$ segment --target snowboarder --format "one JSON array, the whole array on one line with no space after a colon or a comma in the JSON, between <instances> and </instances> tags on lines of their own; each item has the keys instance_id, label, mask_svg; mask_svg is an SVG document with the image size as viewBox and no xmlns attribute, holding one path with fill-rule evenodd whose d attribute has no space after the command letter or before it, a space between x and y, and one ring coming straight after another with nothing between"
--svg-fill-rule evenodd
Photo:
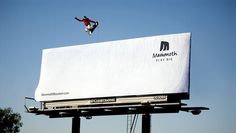
<instances>
[{"instance_id":1,"label":"snowboarder","mask_svg":"<svg viewBox=\"0 0 236 133\"><path fill-rule=\"evenodd\" d=\"M96 21L94 21L90 19L85 16L84 17L83 19L80 19L76 17L74 18L77 20L84 23L85 27L85 31L88 32L88 33L90 36L98 25L98 22ZM94 23L92 26L91 23Z\"/></svg>"}]
</instances>

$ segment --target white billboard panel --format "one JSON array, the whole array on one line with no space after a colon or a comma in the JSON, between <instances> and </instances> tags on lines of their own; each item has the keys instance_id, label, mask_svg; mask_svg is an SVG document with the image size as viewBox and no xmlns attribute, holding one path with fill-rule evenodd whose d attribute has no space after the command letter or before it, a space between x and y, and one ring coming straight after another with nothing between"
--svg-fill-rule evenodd
<instances>
[{"instance_id":1,"label":"white billboard panel","mask_svg":"<svg viewBox=\"0 0 236 133\"><path fill-rule=\"evenodd\" d=\"M131 39L115 41L97 43L73 46L48 49L43 50L42 59L40 80L35 93L35 99L38 101L51 101L77 99L124 96L133 96L159 94L176 94L189 93L189 81L190 49L191 33L182 33L178 34L146 37Z\"/></svg>"}]
</instances>

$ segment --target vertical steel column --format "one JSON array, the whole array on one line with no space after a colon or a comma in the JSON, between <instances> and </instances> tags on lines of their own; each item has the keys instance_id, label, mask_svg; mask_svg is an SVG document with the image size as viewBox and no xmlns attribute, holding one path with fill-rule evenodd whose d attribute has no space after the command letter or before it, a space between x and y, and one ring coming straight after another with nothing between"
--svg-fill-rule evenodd
<instances>
[{"instance_id":1,"label":"vertical steel column","mask_svg":"<svg viewBox=\"0 0 236 133\"><path fill-rule=\"evenodd\" d=\"M75 116L75 117L72 118L72 133L80 133L80 117Z\"/></svg>"},{"instance_id":2,"label":"vertical steel column","mask_svg":"<svg viewBox=\"0 0 236 133\"><path fill-rule=\"evenodd\" d=\"M151 125L151 120L150 113L144 113L146 114L142 114L142 133L150 133L151 129L150 131L151 128L150 123Z\"/></svg>"}]
</instances>

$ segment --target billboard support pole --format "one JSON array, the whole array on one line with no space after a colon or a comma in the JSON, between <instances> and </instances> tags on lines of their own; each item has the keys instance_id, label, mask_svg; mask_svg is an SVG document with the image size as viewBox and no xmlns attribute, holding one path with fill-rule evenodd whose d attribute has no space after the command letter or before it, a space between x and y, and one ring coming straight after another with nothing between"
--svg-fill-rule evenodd
<instances>
[{"instance_id":1,"label":"billboard support pole","mask_svg":"<svg viewBox=\"0 0 236 133\"><path fill-rule=\"evenodd\" d=\"M72 119L72 133L80 133L80 117L76 116L75 115Z\"/></svg>"},{"instance_id":2,"label":"billboard support pole","mask_svg":"<svg viewBox=\"0 0 236 133\"><path fill-rule=\"evenodd\" d=\"M142 133L150 133L150 131L151 125L150 127L151 123L151 118L150 113L144 113L146 114L142 114Z\"/></svg>"}]
</instances>

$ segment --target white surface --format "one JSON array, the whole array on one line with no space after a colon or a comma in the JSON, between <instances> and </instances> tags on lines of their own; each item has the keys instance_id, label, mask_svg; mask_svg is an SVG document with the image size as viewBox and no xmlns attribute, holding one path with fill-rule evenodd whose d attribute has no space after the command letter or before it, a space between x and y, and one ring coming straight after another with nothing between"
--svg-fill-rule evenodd
<instances>
[{"instance_id":1,"label":"white surface","mask_svg":"<svg viewBox=\"0 0 236 133\"><path fill-rule=\"evenodd\" d=\"M175 93L189 93L189 64L191 33L181 33L183 34L178 34L159 36L146 37L133 39L96 43L66 47L47 49L43 50L41 70L40 81L35 93L35 99L38 101L43 101L60 100L90 98L99 97L120 96L156 94ZM169 42L169 50L164 51L160 51L161 40ZM153 58L153 54L157 54L174 53L176 54L164 57L159 57Z\"/></svg>"}]
</instances>

